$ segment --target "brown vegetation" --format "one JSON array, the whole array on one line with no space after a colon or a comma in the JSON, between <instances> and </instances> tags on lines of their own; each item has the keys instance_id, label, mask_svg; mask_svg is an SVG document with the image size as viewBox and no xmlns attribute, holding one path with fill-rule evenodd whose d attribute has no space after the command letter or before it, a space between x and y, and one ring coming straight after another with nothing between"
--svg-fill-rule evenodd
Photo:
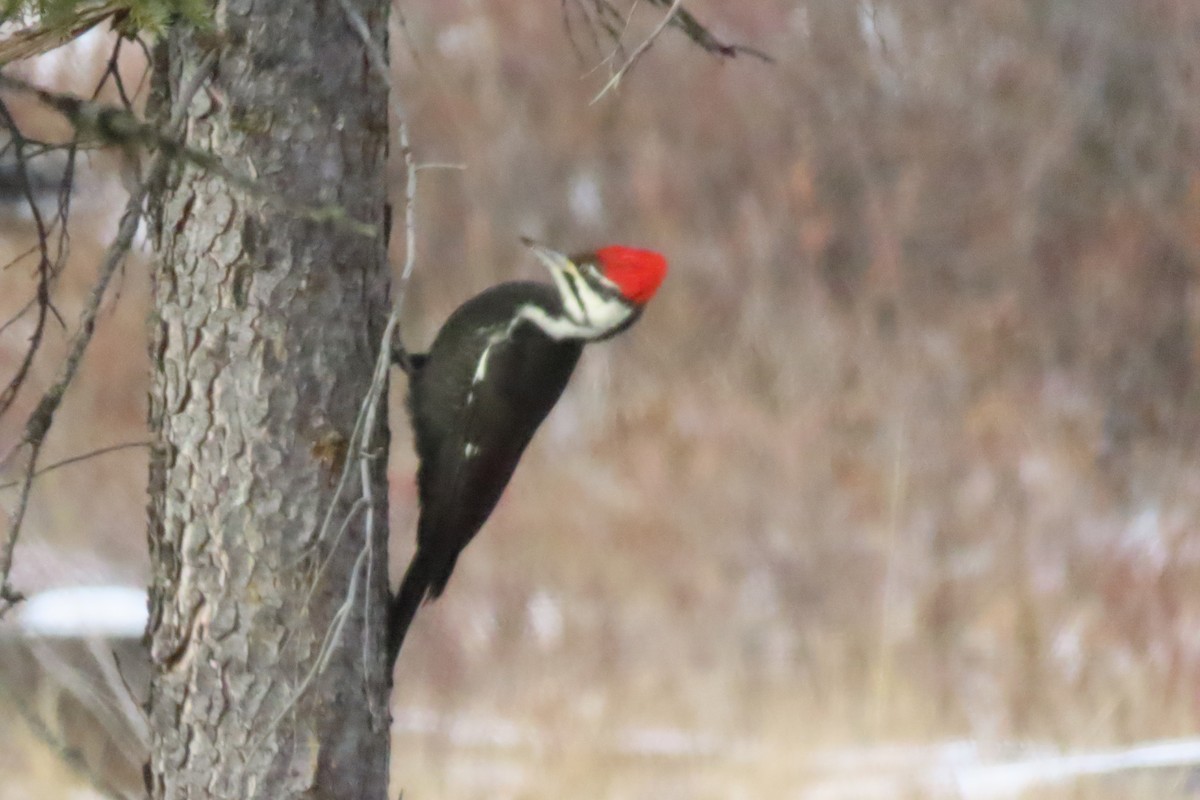
<instances>
[{"instance_id":1,"label":"brown vegetation","mask_svg":"<svg viewBox=\"0 0 1200 800\"><path fill-rule=\"evenodd\" d=\"M396 737L397 772L414 797L777 797L805 786L804 752L841 743L956 736L1047 739L1079 746L1195 732L1200 716L1200 549L1197 258L1200 245L1200 9L1188 2L1106 3L994 0L687 4L725 36L773 53L776 65L704 56L668 31L613 93L588 105L610 73L592 69L608 52L573 18L575 53L554 4L449 2L405 8L406 28L394 40L397 74L421 161L462 163L466 169L422 172L416 272L405 322L407 342L420 348L456 303L498 279L539 276L517 241L524 234L570 249L616 241L664 250L674 270L646 317L628 336L589 351L570 391L544 427L486 532L467 550L445 598L420 614L401 662L396 708L503 717L540 731L543 740L461 751L446 725ZM25 539L104 556L122 577L142 569L144 458L122 454L46 476ZM45 459L144 436L143 264L130 265ZM751 748L677 760L621 754L621 731L653 727L688 728ZM409 553L416 508L396 376L393 575ZM104 231L97 224L78 234L57 297L68 322ZM28 293L18 266L0 273L0 300L7 311ZM0 369L10 366L24 341L14 329L0 341ZM631 49L658 19L643 8L625 38ZM5 250L18 252L30 234L8 222ZM55 367L50 350L37 362L43 382ZM78 576L49 574L32 583L70 583ZM12 442L13 420L3 420L0 450Z\"/></svg>"}]
</instances>

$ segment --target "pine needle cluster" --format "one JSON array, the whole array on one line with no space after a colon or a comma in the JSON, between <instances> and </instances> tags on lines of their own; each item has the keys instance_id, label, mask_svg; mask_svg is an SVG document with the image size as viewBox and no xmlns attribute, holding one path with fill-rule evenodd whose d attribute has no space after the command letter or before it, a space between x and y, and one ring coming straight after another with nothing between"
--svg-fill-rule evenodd
<instances>
[{"instance_id":1,"label":"pine needle cluster","mask_svg":"<svg viewBox=\"0 0 1200 800\"><path fill-rule=\"evenodd\" d=\"M172 21L182 19L195 24L201 24L210 18L212 4L206 0L80 0L0 0L0 21L22 24L35 24L44 30L69 30L77 26L81 20L93 19L100 15L112 14L118 30L129 35L140 33L159 34Z\"/></svg>"}]
</instances>

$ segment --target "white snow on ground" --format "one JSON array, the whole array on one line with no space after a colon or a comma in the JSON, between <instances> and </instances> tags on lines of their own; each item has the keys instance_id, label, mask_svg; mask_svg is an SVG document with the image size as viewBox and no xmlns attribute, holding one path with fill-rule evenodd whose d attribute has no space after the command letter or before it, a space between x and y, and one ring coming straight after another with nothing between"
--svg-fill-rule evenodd
<instances>
[{"instance_id":1,"label":"white snow on ground","mask_svg":"<svg viewBox=\"0 0 1200 800\"><path fill-rule=\"evenodd\" d=\"M1067 785L1079 778L1151 769L1200 766L1200 738L1149 742L1121 749L1064 752L1050 745L1011 743L983 744L964 740L920 745L892 744L824 751L798 756L797 770L811 776L794 796L803 800L910 800L913 796L938 800L1016 800L1032 789ZM395 734L442 736L452 747L507 750L544 749L553 742L542 731L497 717L462 715L443 716L429 709L399 709L392 723ZM600 745L621 756L666 759L730 759L752 764L759 751L751 741L724 738L714 734L665 727L621 730Z\"/></svg>"},{"instance_id":2,"label":"white snow on ground","mask_svg":"<svg viewBox=\"0 0 1200 800\"><path fill-rule=\"evenodd\" d=\"M1080 778L1159 768L1184 768L1200 764L1200 739L1180 739L1144 743L1126 748L1094 751L1063 752L1046 745L1003 745L986 747L966 741L924 746L895 745L845 749L813 758L811 764L828 772L798 795L806 800L900 800L914 796L950 800L1015 800L1031 789L1068 785Z\"/></svg>"},{"instance_id":3,"label":"white snow on ground","mask_svg":"<svg viewBox=\"0 0 1200 800\"><path fill-rule=\"evenodd\" d=\"M809 776L795 796L804 800L905 800L914 796L950 800L1015 800L1031 789L1068 785L1081 778L1157 769L1200 767L1200 739L1180 739L1141 743L1130 747L1085 751L1064 751L1051 745L958 740L925 744L892 744L819 751L797 756L797 770ZM42 637L141 637L147 620L146 594L142 589L119 586L94 586L52 590L36 594L18 608L17 623L26 635ZM392 729L399 735L434 736L465 750L481 748L504 751L553 748L553 737L538 728L495 716L444 714L428 709L410 708L396 710ZM662 759L736 760L750 767L761 753L759 741L688 729L657 727L620 729L598 745L620 756Z\"/></svg>"},{"instance_id":4,"label":"white snow on ground","mask_svg":"<svg viewBox=\"0 0 1200 800\"><path fill-rule=\"evenodd\" d=\"M17 624L28 635L47 637L117 638L136 638L143 635L148 617L146 592L142 589L119 586L93 586L56 589L38 593L19 606L17 616Z\"/></svg>"},{"instance_id":5,"label":"white snow on ground","mask_svg":"<svg viewBox=\"0 0 1200 800\"><path fill-rule=\"evenodd\" d=\"M1080 777L1116 774L1133 770L1200 765L1200 739L1181 739L1146 743L1123 749L1038 756L999 763L984 763L945 768L935 767L929 771L931 787L941 796L988 800L1019 797L1022 793L1033 788L1067 784Z\"/></svg>"},{"instance_id":6,"label":"white snow on ground","mask_svg":"<svg viewBox=\"0 0 1200 800\"><path fill-rule=\"evenodd\" d=\"M473 748L520 749L542 749L546 743L544 736L534 728L521 725L499 717L486 716L446 715L427 709L406 708L393 710L392 729L396 733L426 736L438 736L446 740L451 746L467 749Z\"/></svg>"}]
</instances>

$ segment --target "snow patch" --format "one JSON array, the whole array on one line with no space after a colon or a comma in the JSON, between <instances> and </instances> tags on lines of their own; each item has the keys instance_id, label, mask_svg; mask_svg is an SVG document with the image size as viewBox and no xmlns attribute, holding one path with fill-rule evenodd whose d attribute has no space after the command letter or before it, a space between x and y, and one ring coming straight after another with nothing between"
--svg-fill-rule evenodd
<instances>
[{"instance_id":1,"label":"snow patch","mask_svg":"<svg viewBox=\"0 0 1200 800\"><path fill-rule=\"evenodd\" d=\"M88 587L74 587L45 591L33 596L20 606L16 621L23 631L32 636L54 637L137 638L144 634L148 616L146 592L140 589L120 586L92 586Z\"/></svg>"}]
</instances>

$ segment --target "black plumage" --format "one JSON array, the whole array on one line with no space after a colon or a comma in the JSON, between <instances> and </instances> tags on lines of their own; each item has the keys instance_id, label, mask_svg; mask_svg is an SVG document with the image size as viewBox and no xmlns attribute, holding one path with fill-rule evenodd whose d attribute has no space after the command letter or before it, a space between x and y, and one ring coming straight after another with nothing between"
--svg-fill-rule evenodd
<instances>
[{"instance_id":1,"label":"black plumage","mask_svg":"<svg viewBox=\"0 0 1200 800\"><path fill-rule=\"evenodd\" d=\"M536 306L553 318L563 314L559 293L546 283L512 282L493 287L461 305L443 325L427 355L405 358L410 384L408 401L419 461L418 486L421 509L416 552L393 599L389 617L389 664L394 663L412 619L424 599L439 597L448 582L458 556L491 514L532 436L561 395L585 346L582 339L555 340L521 314L522 307Z\"/></svg>"}]
</instances>

